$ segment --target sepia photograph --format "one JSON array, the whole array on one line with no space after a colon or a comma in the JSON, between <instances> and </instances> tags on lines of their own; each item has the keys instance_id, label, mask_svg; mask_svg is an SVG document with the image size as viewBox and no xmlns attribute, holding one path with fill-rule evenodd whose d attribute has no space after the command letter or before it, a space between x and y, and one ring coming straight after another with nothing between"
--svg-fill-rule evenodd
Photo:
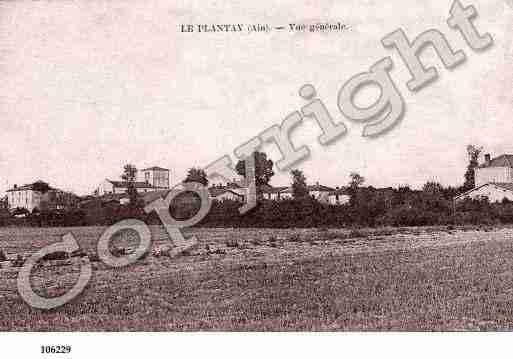
<instances>
[{"instance_id":1,"label":"sepia photograph","mask_svg":"<svg viewBox=\"0 0 513 359\"><path fill-rule=\"evenodd\" d=\"M259 347L259 334L283 349L335 334L361 348L388 337L395 344L415 333L443 341L476 332L503 333L513 331L513 0L402 0L252 1L149 0L0 0L0 330L12 346L18 338L30 350L27 357L92 357L93 343L107 343L110 334L122 346L126 357L139 357L134 339L162 335L160 344L145 345L155 349L165 345L166 337L187 340L187 348L216 346L216 337L231 341L246 340ZM73 342L71 334L97 333L93 342Z\"/></svg>"}]
</instances>

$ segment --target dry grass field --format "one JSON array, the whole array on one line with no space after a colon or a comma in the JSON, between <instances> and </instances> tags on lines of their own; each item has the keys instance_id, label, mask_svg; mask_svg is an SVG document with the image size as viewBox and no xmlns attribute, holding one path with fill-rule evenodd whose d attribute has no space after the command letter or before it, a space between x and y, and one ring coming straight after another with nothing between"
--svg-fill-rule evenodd
<instances>
[{"instance_id":1,"label":"dry grass field","mask_svg":"<svg viewBox=\"0 0 513 359\"><path fill-rule=\"evenodd\" d=\"M32 309L22 301L16 290L17 270L4 262L0 271L0 329L4 331L26 331L199 330L455 330L513 330L513 228L406 228L363 230L194 229L188 232L198 237L199 245L176 258L150 255L127 268L112 269L97 261L93 262L93 278L84 292L73 301L60 308L48 311ZM98 227L78 228L0 228L0 247L10 259L21 253L25 257L46 245L60 240L59 236L72 231L85 251L92 255L103 228ZM34 287L40 293L53 297L71 287L78 275L79 258L66 261L46 261L34 274ZM168 242L162 227L151 227L154 237L153 248L165 248Z\"/></svg>"}]
</instances>

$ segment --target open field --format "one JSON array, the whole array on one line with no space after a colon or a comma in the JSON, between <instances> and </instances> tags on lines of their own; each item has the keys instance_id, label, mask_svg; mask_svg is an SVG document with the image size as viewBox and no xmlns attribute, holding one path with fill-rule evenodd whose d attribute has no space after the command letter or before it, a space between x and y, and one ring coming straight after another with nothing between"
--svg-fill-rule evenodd
<instances>
[{"instance_id":1,"label":"open field","mask_svg":"<svg viewBox=\"0 0 513 359\"><path fill-rule=\"evenodd\" d=\"M61 308L49 311L34 310L23 302L16 291L17 268L6 266L0 270L0 330L68 331L72 330L361 330L513 330L513 228L426 228L359 230L198 229L187 232L196 235L200 242L197 247L176 258L149 256L133 265L122 269L112 269L99 262L93 262L93 278L83 294ZM0 248L11 258L19 254L27 256L45 245L60 241L59 236L71 231L87 253L92 254L103 229L98 227L76 228L0 228ZM34 285L40 293L55 295L71 287L78 274L78 259L66 261L47 261L34 273ZM151 227L154 237L154 248L163 248L168 243L162 227Z\"/></svg>"}]
</instances>

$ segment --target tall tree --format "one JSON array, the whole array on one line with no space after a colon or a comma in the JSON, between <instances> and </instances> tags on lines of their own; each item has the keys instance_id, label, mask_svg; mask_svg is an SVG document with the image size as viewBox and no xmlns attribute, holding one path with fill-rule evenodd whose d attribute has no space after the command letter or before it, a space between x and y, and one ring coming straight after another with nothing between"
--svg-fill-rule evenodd
<instances>
[{"instance_id":1,"label":"tall tree","mask_svg":"<svg viewBox=\"0 0 513 359\"><path fill-rule=\"evenodd\" d=\"M468 145L466 150L468 155L469 163L466 171L464 175L464 183L462 187L462 191L467 191L475 187L475 168L478 167L478 160L479 156L482 151L482 147L478 147L474 145Z\"/></svg>"},{"instance_id":2,"label":"tall tree","mask_svg":"<svg viewBox=\"0 0 513 359\"><path fill-rule=\"evenodd\" d=\"M293 196L295 199L299 199L308 197L309 192L308 191L307 183L306 182L306 178L301 170L297 169L290 171L292 178L292 186Z\"/></svg>"},{"instance_id":3,"label":"tall tree","mask_svg":"<svg viewBox=\"0 0 513 359\"><path fill-rule=\"evenodd\" d=\"M274 174L273 169L273 161L267 158L266 153L262 152L255 152L255 181L257 188L263 185L267 185ZM246 174L245 161L243 160L239 160L235 168L236 172L241 176L245 178Z\"/></svg>"},{"instance_id":4,"label":"tall tree","mask_svg":"<svg viewBox=\"0 0 513 359\"><path fill-rule=\"evenodd\" d=\"M124 166L123 173L121 176L122 180L127 183L127 193L129 196L130 206L136 206L137 202L137 190L135 184L137 176L137 169L133 164L128 164Z\"/></svg>"},{"instance_id":5,"label":"tall tree","mask_svg":"<svg viewBox=\"0 0 513 359\"><path fill-rule=\"evenodd\" d=\"M357 189L365 182L365 178L363 177L359 174L355 172L350 173L350 177L349 188L353 189Z\"/></svg>"},{"instance_id":6,"label":"tall tree","mask_svg":"<svg viewBox=\"0 0 513 359\"><path fill-rule=\"evenodd\" d=\"M365 182L365 178L359 174L353 171L350 175L350 181L348 187L348 191L350 195L350 205L353 206L356 204L356 195L357 197L359 187Z\"/></svg>"},{"instance_id":7,"label":"tall tree","mask_svg":"<svg viewBox=\"0 0 513 359\"><path fill-rule=\"evenodd\" d=\"M187 175L184 181L183 180L184 183L191 182L196 182L206 186L208 185L208 178L205 171L202 169L193 167L188 170Z\"/></svg>"}]
</instances>

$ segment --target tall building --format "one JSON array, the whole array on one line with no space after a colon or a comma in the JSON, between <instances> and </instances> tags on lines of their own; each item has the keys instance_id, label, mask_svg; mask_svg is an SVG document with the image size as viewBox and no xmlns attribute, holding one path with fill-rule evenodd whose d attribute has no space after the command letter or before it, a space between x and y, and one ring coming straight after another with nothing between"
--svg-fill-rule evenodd
<instances>
[{"instance_id":1,"label":"tall building","mask_svg":"<svg viewBox=\"0 0 513 359\"><path fill-rule=\"evenodd\" d=\"M147 168L140 171L141 175L140 180L144 182L148 183L156 189L169 189L170 183L170 170L165 168L155 166L153 167Z\"/></svg>"}]
</instances>

